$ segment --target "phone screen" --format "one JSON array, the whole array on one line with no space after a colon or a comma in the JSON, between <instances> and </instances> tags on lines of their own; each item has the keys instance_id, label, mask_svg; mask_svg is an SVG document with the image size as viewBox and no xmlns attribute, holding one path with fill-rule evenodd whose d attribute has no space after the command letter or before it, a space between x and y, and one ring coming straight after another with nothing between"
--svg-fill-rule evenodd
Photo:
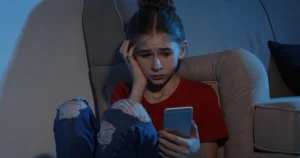
<instances>
[{"instance_id":1,"label":"phone screen","mask_svg":"<svg viewBox=\"0 0 300 158\"><path fill-rule=\"evenodd\" d=\"M164 130L175 134L184 137L190 137L191 135L191 131L193 112L193 108L190 106L186 106L188 107L169 108L165 109L164 114Z\"/></svg>"}]
</instances>

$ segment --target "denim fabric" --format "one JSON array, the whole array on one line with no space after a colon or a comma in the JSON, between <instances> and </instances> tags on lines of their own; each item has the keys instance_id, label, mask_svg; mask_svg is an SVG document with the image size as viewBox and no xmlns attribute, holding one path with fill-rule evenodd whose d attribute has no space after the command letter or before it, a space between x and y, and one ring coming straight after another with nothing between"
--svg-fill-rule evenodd
<instances>
[{"instance_id":1,"label":"denim fabric","mask_svg":"<svg viewBox=\"0 0 300 158\"><path fill-rule=\"evenodd\" d=\"M56 146L57 158L156 158L160 157L158 153L157 145L157 133L148 115L142 106L127 99L116 102L104 115L100 122L100 126L97 122L86 100L80 98L76 98L61 105L57 111L57 115L54 124L54 129Z\"/></svg>"},{"instance_id":2,"label":"denim fabric","mask_svg":"<svg viewBox=\"0 0 300 158\"><path fill-rule=\"evenodd\" d=\"M57 114L54 123L54 134L56 146L56 152L57 158L94 158L94 155L96 140L97 125L96 120L92 111L88 105L87 101L79 98L74 99L69 101L61 105L57 111Z\"/></svg>"}]
</instances>

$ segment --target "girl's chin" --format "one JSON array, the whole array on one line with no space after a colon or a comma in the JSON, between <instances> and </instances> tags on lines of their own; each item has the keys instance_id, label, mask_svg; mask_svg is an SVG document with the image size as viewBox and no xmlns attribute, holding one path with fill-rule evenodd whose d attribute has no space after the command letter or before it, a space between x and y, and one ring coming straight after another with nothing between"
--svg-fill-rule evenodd
<instances>
[{"instance_id":1,"label":"girl's chin","mask_svg":"<svg viewBox=\"0 0 300 158\"><path fill-rule=\"evenodd\" d=\"M165 83L165 80L150 80L150 81L152 84L157 86L162 85Z\"/></svg>"}]
</instances>

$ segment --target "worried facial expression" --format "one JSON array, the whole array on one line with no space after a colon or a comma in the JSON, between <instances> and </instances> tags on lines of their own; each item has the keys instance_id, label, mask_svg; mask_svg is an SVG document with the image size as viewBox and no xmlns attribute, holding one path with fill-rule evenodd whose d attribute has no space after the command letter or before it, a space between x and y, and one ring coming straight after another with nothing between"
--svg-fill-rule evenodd
<instances>
[{"instance_id":1,"label":"worried facial expression","mask_svg":"<svg viewBox=\"0 0 300 158\"><path fill-rule=\"evenodd\" d=\"M167 34L161 33L156 33L153 35L147 35L141 36L137 42L137 46L134 53L135 58L140 66L145 76L152 84L157 85L162 85L166 83L173 75L178 65L179 59L183 59L185 52L185 46L186 42L180 44L176 42L171 40L171 39Z\"/></svg>"}]
</instances>

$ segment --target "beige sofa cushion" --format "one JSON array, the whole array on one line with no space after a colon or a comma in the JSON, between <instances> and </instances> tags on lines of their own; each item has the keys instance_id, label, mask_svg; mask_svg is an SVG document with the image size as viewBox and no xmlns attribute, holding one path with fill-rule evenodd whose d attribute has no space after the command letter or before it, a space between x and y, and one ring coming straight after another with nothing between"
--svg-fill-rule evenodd
<instances>
[{"instance_id":1,"label":"beige sofa cushion","mask_svg":"<svg viewBox=\"0 0 300 158\"><path fill-rule=\"evenodd\" d=\"M289 98L281 99L277 101L275 99L271 102L264 103L256 105L254 116L254 144L255 148L261 151L266 152L292 154L296 154L300 155L300 97L296 98Z\"/></svg>"}]
</instances>

